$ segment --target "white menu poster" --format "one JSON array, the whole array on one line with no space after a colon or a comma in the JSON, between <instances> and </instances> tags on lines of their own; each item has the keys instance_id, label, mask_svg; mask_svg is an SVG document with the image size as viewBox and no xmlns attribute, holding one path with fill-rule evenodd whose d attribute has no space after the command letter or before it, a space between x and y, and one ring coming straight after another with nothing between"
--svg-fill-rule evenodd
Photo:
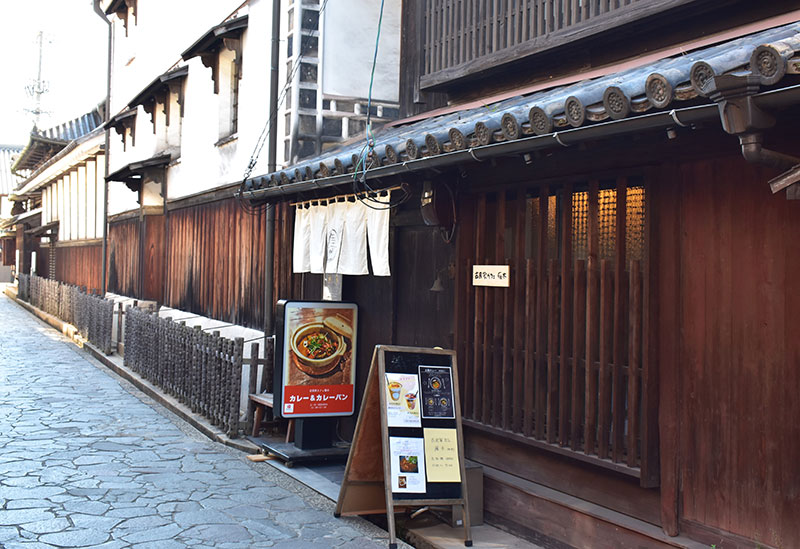
<instances>
[{"instance_id":1,"label":"white menu poster","mask_svg":"<svg viewBox=\"0 0 800 549\"><path fill-rule=\"evenodd\" d=\"M385 373L386 413L388 427L421 427L419 396L419 377L415 374Z\"/></svg>"},{"instance_id":2,"label":"white menu poster","mask_svg":"<svg viewBox=\"0 0 800 549\"><path fill-rule=\"evenodd\" d=\"M424 448L424 438L398 437L389 437L392 492L401 493L426 493L426 482Z\"/></svg>"}]
</instances>

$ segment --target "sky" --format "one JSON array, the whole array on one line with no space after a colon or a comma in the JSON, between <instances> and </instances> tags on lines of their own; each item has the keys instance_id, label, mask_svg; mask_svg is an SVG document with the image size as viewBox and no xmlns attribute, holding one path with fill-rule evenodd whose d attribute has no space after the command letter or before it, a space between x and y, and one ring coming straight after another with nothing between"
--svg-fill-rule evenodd
<instances>
[{"instance_id":1,"label":"sky","mask_svg":"<svg viewBox=\"0 0 800 549\"><path fill-rule=\"evenodd\" d=\"M47 83L48 91L42 97L42 109L50 112L41 118L39 129L45 129L75 118L91 110L105 98L108 27L93 10L92 0L0 0L0 106L0 144L25 145L34 122L33 115L25 111L34 107L34 101L26 91L26 87L37 80L39 53L37 35L41 30L44 34L42 77Z\"/></svg>"}]
</instances>

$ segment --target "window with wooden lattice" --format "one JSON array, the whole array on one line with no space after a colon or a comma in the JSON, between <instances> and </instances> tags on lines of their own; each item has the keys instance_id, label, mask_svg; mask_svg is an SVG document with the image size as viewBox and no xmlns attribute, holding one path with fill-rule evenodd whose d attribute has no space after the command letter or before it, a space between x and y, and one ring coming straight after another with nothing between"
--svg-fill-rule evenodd
<instances>
[{"instance_id":1,"label":"window with wooden lattice","mask_svg":"<svg viewBox=\"0 0 800 549\"><path fill-rule=\"evenodd\" d=\"M638 477L647 487L658 483L656 378L646 359L647 213L647 189L642 177L623 177L611 180L580 181L491 192L467 198L462 203L458 264L462 270L457 287L457 339L462 381L465 424ZM471 286L471 266L477 264L510 265L511 283L507 289Z\"/></svg>"}]
</instances>

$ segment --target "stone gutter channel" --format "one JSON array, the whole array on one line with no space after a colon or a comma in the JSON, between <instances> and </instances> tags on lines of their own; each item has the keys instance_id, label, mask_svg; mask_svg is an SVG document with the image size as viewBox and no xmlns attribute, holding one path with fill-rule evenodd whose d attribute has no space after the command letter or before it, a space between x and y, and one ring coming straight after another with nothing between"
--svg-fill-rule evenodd
<instances>
[{"instance_id":1,"label":"stone gutter channel","mask_svg":"<svg viewBox=\"0 0 800 549\"><path fill-rule=\"evenodd\" d=\"M248 454L260 453L261 449L247 439L231 438L173 397L164 393L156 386L125 367L121 355L106 355L80 336L76 327L19 299L14 286L6 285L5 294L17 304L70 339L102 364L200 432L209 439ZM426 513L412 521L398 520L398 535L419 549L449 549L463 546L462 529L453 529ZM289 468L277 461L269 460L268 464L335 503L338 497L339 486L311 469L300 467ZM504 547L520 549L536 549L540 546L531 544L485 524L472 529L475 547ZM400 547L413 547L398 541Z\"/></svg>"}]
</instances>

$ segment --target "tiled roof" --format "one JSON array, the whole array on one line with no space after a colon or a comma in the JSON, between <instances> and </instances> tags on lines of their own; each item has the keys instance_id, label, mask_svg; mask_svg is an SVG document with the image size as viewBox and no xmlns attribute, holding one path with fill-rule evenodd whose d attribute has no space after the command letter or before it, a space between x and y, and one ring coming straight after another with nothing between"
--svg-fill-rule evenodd
<instances>
[{"instance_id":1,"label":"tiled roof","mask_svg":"<svg viewBox=\"0 0 800 549\"><path fill-rule=\"evenodd\" d=\"M53 127L46 130L32 132L32 135L54 140L58 140L68 142L87 134L93 130L102 123L102 117L97 108L90 112L82 115L74 119Z\"/></svg>"},{"instance_id":2,"label":"tiled roof","mask_svg":"<svg viewBox=\"0 0 800 549\"><path fill-rule=\"evenodd\" d=\"M33 129L28 143L13 166L15 171L32 171L45 162L70 142L91 132L102 123L102 117L98 109L93 110L79 117L46 130Z\"/></svg>"},{"instance_id":3,"label":"tiled roof","mask_svg":"<svg viewBox=\"0 0 800 549\"><path fill-rule=\"evenodd\" d=\"M11 169L14 162L17 156L24 148L19 145L0 145L0 196L7 195L14 189L21 180L21 178L13 173Z\"/></svg>"},{"instance_id":4,"label":"tiled roof","mask_svg":"<svg viewBox=\"0 0 800 549\"><path fill-rule=\"evenodd\" d=\"M685 105L714 104L706 96L710 79L718 75L751 73L760 77L762 86L771 86L783 81L788 73L800 75L800 21L662 60L651 64L565 86L514 97L492 104L458 111L375 132L374 156L368 162L369 167L382 166L531 136L556 134L561 131L605 121L632 118L653 111L668 111ZM363 139L301 163L289 169L252 178L249 186L254 190L310 180L320 180L352 172L365 150Z\"/></svg>"}]
</instances>

